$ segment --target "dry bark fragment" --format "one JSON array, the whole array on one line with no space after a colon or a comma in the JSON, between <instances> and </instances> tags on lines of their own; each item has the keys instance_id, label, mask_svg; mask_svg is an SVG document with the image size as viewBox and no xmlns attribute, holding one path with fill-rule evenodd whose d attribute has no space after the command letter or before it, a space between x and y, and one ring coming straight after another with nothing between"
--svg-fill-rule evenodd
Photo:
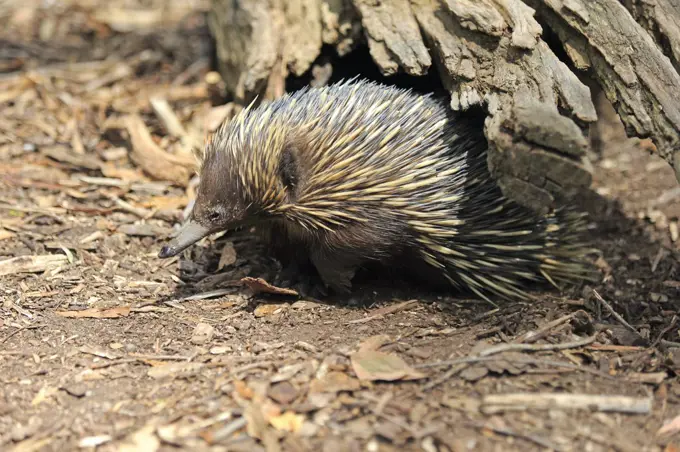
<instances>
[{"instance_id":1,"label":"dry bark fragment","mask_svg":"<svg viewBox=\"0 0 680 452\"><path fill-rule=\"evenodd\" d=\"M673 0L620 0L623 4L642 27L646 29L655 40L657 45L660 49L671 61L677 72L680 72L680 2Z\"/></svg>"},{"instance_id":2,"label":"dry bark fragment","mask_svg":"<svg viewBox=\"0 0 680 452\"><path fill-rule=\"evenodd\" d=\"M196 164L192 158L170 154L162 150L153 140L149 132L141 118L138 115L134 114L124 118L124 124L130 136L132 147L131 159L138 165L148 174L156 179L171 181L182 186L186 186Z\"/></svg>"},{"instance_id":3,"label":"dry bark fragment","mask_svg":"<svg viewBox=\"0 0 680 452\"><path fill-rule=\"evenodd\" d=\"M370 53L383 74L388 75L395 74L401 66L410 75L424 75L431 65L431 58L421 38L417 23L414 17L408 0L396 0L389 2L378 2L367 0L351 0L361 15L362 24L367 36Z\"/></svg>"}]
</instances>

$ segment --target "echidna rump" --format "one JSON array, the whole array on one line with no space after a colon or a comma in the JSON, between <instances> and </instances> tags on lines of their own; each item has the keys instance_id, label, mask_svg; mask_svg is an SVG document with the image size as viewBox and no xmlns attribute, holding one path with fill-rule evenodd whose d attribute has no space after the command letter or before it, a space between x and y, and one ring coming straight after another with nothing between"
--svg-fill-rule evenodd
<instances>
[{"instance_id":1,"label":"echidna rump","mask_svg":"<svg viewBox=\"0 0 680 452\"><path fill-rule=\"evenodd\" d=\"M276 255L291 264L304 260L312 263L325 285L337 291L349 291L356 269L368 262L417 262L459 289L468 289L485 299L492 294L506 298L523 298L528 284L540 282L577 281L591 272L583 257L587 251L581 240L586 225L583 216L565 207L541 216L505 198L487 170L486 142L481 125L452 112L447 105L431 96L369 82L352 80L322 88L308 88L242 112L215 132L203 153L196 201L189 219L177 237L160 251L159 257L172 257L209 234L244 225L254 225L265 231Z\"/></svg>"}]
</instances>

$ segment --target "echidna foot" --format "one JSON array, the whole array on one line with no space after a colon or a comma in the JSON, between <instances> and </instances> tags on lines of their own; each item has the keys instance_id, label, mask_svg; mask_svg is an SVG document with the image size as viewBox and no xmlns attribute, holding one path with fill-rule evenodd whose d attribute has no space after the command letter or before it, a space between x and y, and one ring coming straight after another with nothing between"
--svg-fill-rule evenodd
<instances>
[{"instance_id":1,"label":"echidna foot","mask_svg":"<svg viewBox=\"0 0 680 452\"><path fill-rule=\"evenodd\" d=\"M284 266L282 270L277 276L274 281L275 285L282 287L290 288L296 290L301 297L307 297L318 298L327 296L327 290L312 265L302 265L296 262L292 262Z\"/></svg>"}]
</instances>

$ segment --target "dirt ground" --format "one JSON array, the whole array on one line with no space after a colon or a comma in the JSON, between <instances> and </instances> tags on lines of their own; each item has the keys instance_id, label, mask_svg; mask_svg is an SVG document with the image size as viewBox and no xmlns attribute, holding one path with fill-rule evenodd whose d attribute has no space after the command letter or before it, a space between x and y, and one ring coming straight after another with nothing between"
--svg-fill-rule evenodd
<instances>
[{"instance_id":1,"label":"dirt ground","mask_svg":"<svg viewBox=\"0 0 680 452\"><path fill-rule=\"evenodd\" d=\"M672 170L637 141L626 139L617 123L604 123L605 153L595 164L595 188L579 202L591 213L593 240L601 250L602 283L558 292L537 292L533 302L492 304L365 279L352 297L315 301L258 293L240 282L243 277L271 279L277 267L247 234L228 235L196 245L180 259L161 261L155 255L181 217L192 194L189 150L237 107L222 103L219 81L210 73L211 53L204 15L208 2L171 2L161 17L158 2L92 2L0 2L0 313L0 449L17 451L90 449L109 450L415 450L436 451L491 450L677 450L680 427L680 340L676 315L680 307L677 245L680 193Z\"/></svg>"}]
</instances>

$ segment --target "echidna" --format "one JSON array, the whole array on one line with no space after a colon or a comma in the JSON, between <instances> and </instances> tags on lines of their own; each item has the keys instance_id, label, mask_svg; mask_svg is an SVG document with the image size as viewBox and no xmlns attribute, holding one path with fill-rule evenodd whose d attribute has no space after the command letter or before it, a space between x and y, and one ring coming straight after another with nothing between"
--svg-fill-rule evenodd
<instances>
[{"instance_id":1,"label":"echidna","mask_svg":"<svg viewBox=\"0 0 680 452\"><path fill-rule=\"evenodd\" d=\"M444 101L406 90L354 79L323 88L307 88L254 108L246 108L239 116L221 126L206 146L200 166L200 182L191 216L177 237L160 251L159 258L172 257L209 234L245 225L255 225L266 232L275 253L290 265L312 262L325 286L342 293L350 290L354 273L362 264L379 261L418 263L459 289L468 289L485 299L492 294L506 298L524 298L528 283L577 281L590 273L581 236L585 229L584 217L566 206L542 217L504 197L487 169L486 142L481 124L451 111Z\"/></svg>"}]
</instances>

